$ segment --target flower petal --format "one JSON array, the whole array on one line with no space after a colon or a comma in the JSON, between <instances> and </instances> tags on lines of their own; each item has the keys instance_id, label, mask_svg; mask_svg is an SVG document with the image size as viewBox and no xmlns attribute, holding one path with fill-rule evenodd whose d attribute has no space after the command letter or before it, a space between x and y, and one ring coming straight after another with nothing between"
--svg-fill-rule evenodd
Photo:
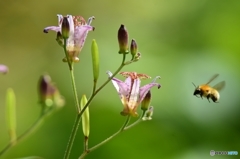
<instances>
[{"instance_id":1,"label":"flower petal","mask_svg":"<svg viewBox=\"0 0 240 159\"><path fill-rule=\"evenodd\" d=\"M116 81L111 80L112 84L113 84L117 91L118 93L119 91L119 87ZM108 74L109 78L111 78L113 74L109 71L105 72Z\"/></svg>"},{"instance_id":2,"label":"flower petal","mask_svg":"<svg viewBox=\"0 0 240 159\"><path fill-rule=\"evenodd\" d=\"M80 48L80 52L84 44L87 37L88 31L90 31L94 30L94 27L93 27L89 25L84 25L80 26L76 26L74 34L74 40L76 41L76 45Z\"/></svg>"},{"instance_id":3,"label":"flower petal","mask_svg":"<svg viewBox=\"0 0 240 159\"><path fill-rule=\"evenodd\" d=\"M89 18L87 24L87 25L91 25L92 21L96 18L93 16Z\"/></svg>"},{"instance_id":4,"label":"flower petal","mask_svg":"<svg viewBox=\"0 0 240 159\"><path fill-rule=\"evenodd\" d=\"M149 84L148 84L140 88L140 95L139 102L143 102L142 101L148 92L152 87L157 86L158 88L158 89L162 86L160 84L156 83L151 83Z\"/></svg>"},{"instance_id":5,"label":"flower petal","mask_svg":"<svg viewBox=\"0 0 240 159\"><path fill-rule=\"evenodd\" d=\"M129 86L129 85L122 81L116 78L111 79L116 82L118 84L119 90L119 94L123 95L127 97L128 97L130 91ZM129 76L128 78L130 78Z\"/></svg>"},{"instance_id":6,"label":"flower petal","mask_svg":"<svg viewBox=\"0 0 240 159\"><path fill-rule=\"evenodd\" d=\"M72 36L74 35L74 23L72 15L67 15L69 24L70 29L69 27L70 31L69 32L71 37Z\"/></svg>"},{"instance_id":7,"label":"flower petal","mask_svg":"<svg viewBox=\"0 0 240 159\"><path fill-rule=\"evenodd\" d=\"M128 106L130 110L132 110L136 109L139 104L138 102L139 96L139 92L140 84L141 82L139 78L135 79L134 78L132 85L131 84L131 89L129 93L130 93L128 101ZM130 78L129 76L128 78Z\"/></svg>"},{"instance_id":8,"label":"flower petal","mask_svg":"<svg viewBox=\"0 0 240 159\"><path fill-rule=\"evenodd\" d=\"M8 67L4 65L0 64L0 72L4 74L6 74L8 71Z\"/></svg>"},{"instance_id":9,"label":"flower petal","mask_svg":"<svg viewBox=\"0 0 240 159\"><path fill-rule=\"evenodd\" d=\"M61 27L57 26L51 26L44 28L43 32L46 33L48 33L49 29L50 30L57 32L60 32L61 31Z\"/></svg>"},{"instance_id":10,"label":"flower petal","mask_svg":"<svg viewBox=\"0 0 240 159\"><path fill-rule=\"evenodd\" d=\"M63 17L61 14L57 14L58 19L58 23L59 27L60 27L62 23Z\"/></svg>"}]
</instances>

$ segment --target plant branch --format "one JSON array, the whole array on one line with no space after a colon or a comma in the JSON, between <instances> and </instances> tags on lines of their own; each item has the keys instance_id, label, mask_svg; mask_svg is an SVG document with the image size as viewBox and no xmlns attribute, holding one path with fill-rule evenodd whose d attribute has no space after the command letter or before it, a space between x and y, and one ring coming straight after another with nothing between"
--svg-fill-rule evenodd
<instances>
[{"instance_id":1,"label":"plant branch","mask_svg":"<svg viewBox=\"0 0 240 159\"><path fill-rule=\"evenodd\" d=\"M38 119L34 122L32 126L30 127L23 133L14 140L13 140L7 144L3 150L1 151L0 152L0 156L1 156L5 153L12 147L14 146L22 140L28 136L36 130L41 124L44 120L46 116L50 114L50 113L53 109L50 108L46 111L42 111L41 114Z\"/></svg>"},{"instance_id":2,"label":"plant branch","mask_svg":"<svg viewBox=\"0 0 240 159\"><path fill-rule=\"evenodd\" d=\"M94 98L101 89L105 87L104 86L108 84L111 80L125 65L126 54L123 54L123 58L120 66L114 73L112 76L113 77L108 78L108 80L101 85L97 90L92 92L92 94L88 100L88 101L84 107L77 115L75 122L73 126L72 132L70 136L69 142L68 143L67 148L64 155L64 159L69 159L70 154L75 138L78 128L79 124L81 120L81 117L86 108L88 107ZM95 86L93 86L93 90L95 90Z\"/></svg>"},{"instance_id":3,"label":"plant branch","mask_svg":"<svg viewBox=\"0 0 240 159\"><path fill-rule=\"evenodd\" d=\"M130 115L128 115L126 120L123 125L120 129L120 130L115 133L109 137L98 144L89 149L82 154L79 158L80 159L84 159L85 156L92 151L98 148L109 141L116 136L125 130L125 128L129 122L130 120Z\"/></svg>"}]
</instances>

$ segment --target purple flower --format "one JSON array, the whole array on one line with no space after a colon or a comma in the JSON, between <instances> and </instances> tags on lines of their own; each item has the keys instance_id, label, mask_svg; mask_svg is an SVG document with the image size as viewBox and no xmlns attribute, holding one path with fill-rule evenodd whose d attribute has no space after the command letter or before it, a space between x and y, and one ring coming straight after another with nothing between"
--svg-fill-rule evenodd
<instances>
[{"instance_id":1,"label":"purple flower","mask_svg":"<svg viewBox=\"0 0 240 159\"><path fill-rule=\"evenodd\" d=\"M4 74L6 74L8 71L8 67L4 65L0 64L0 72Z\"/></svg>"},{"instance_id":2,"label":"purple flower","mask_svg":"<svg viewBox=\"0 0 240 159\"><path fill-rule=\"evenodd\" d=\"M64 16L58 14L58 26L49 26L45 28L44 29L44 33L48 33L49 29L50 30L57 32L57 41L62 47L64 44L64 40L63 42L64 36L65 38L67 34L66 48L69 56L69 59L74 62L78 62L79 60L78 56L80 52L84 45L88 32L94 30L94 27L90 25L92 21L94 18L93 16L88 19L88 22L85 21L83 17L79 16L66 15L68 16L64 17L62 17ZM64 19L64 24L63 22ZM63 35L62 33L63 30ZM66 20L67 18L67 22Z\"/></svg>"},{"instance_id":3,"label":"purple flower","mask_svg":"<svg viewBox=\"0 0 240 159\"><path fill-rule=\"evenodd\" d=\"M123 111L121 113L122 116L130 115L135 117L138 116L137 111L137 109L140 104L146 95L152 87L156 86L160 89L161 85L157 83L155 83L156 79L160 78L160 76L155 77L155 79L150 83L144 86L140 87L141 79L152 78L144 74L138 74L135 72L122 72L121 75L122 75L127 78L126 79L124 82L116 78L114 78L113 77L112 82L118 93L122 103L124 107ZM107 73L110 78L112 75L112 74L109 70Z\"/></svg>"}]
</instances>

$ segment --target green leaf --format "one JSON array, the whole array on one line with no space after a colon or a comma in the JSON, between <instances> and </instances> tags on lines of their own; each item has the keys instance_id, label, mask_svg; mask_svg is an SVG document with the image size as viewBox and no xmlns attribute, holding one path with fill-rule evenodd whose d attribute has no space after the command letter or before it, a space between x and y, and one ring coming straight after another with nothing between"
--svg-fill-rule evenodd
<instances>
[{"instance_id":1,"label":"green leaf","mask_svg":"<svg viewBox=\"0 0 240 159\"><path fill-rule=\"evenodd\" d=\"M8 88L10 89L7 89L6 100L6 109L7 113L6 111L7 124L10 137L10 141L14 141L16 138L16 100L14 92L12 88Z\"/></svg>"}]
</instances>

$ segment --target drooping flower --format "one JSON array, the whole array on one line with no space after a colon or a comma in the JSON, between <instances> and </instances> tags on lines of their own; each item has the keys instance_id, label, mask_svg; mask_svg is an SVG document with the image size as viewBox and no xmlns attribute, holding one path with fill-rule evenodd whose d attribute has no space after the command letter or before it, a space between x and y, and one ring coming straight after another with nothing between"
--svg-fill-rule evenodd
<instances>
[{"instance_id":1,"label":"drooping flower","mask_svg":"<svg viewBox=\"0 0 240 159\"><path fill-rule=\"evenodd\" d=\"M39 80L38 89L39 93L40 103L41 103L49 107L53 106L54 105L59 108L63 106L64 106L65 102L64 98L60 93L57 87L52 81L50 76L48 75L42 75Z\"/></svg>"},{"instance_id":2,"label":"drooping flower","mask_svg":"<svg viewBox=\"0 0 240 159\"><path fill-rule=\"evenodd\" d=\"M126 79L124 82L116 78L114 78L113 77L112 82L118 93L122 103L124 107L123 111L121 113L122 116L130 115L135 117L138 116L137 111L137 109L140 104L143 100L146 95L152 87L156 86L159 88L162 86L158 83L155 83L156 79L160 78L160 76L155 77L155 78L152 83L150 83L141 87L140 88L141 79L145 79L150 78L150 77L144 74L138 74L135 72L122 72L120 74L127 78ZM112 74L109 70L107 73L109 77L112 77Z\"/></svg>"},{"instance_id":3,"label":"drooping flower","mask_svg":"<svg viewBox=\"0 0 240 159\"><path fill-rule=\"evenodd\" d=\"M4 65L0 64L0 73L6 74L8 71L8 67Z\"/></svg>"},{"instance_id":4,"label":"drooping flower","mask_svg":"<svg viewBox=\"0 0 240 159\"><path fill-rule=\"evenodd\" d=\"M79 60L78 56L80 52L84 45L88 32L94 30L94 27L90 25L92 21L94 18L94 16L90 17L87 23L82 16L75 16L69 15L65 16L65 17L61 15L57 15L58 17L58 26L49 26L45 28L44 28L43 32L46 33L50 30L57 32L57 37L56 39L59 45L63 47L64 45L64 38L66 38L66 48L69 58L71 62L78 62ZM66 62L66 56L63 60Z\"/></svg>"}]
</instances>

